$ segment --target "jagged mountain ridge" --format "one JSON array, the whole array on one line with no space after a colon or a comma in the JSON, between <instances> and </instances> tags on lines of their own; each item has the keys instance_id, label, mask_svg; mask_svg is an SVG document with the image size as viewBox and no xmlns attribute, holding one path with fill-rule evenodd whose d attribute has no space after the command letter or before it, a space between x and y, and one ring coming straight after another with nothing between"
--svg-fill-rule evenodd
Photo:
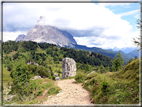
<instances>
[{"instance_id":1,"label":"jagged mountain ridge","mask_svg":"<svg viewBox=\"0 0 142 107\"><path fill-rule=\"evenodd\" d=\"M15 41L17 42L18 41L23 41L26 35L24 34L20 34L16 39Z\"/></svg>"},{"instance_id":2,"label":"jagged mountain ridge","mask_svg":"<svg viewBox=\"0 0 142 107\"><path fill-rule=\"evenodd\" d=\"M77 44L75 40L72 35L68 33L69 32L63 30L59 30L57 27L53 27L48 25L40 25L36 24L34 28L29 30L25 37L23 39L23 35L19 35L16 39L16 41L34 41L39 43L42 42L50 43L55 44L62 47L63 46L75 47L73 46L76 44Z\"/></svg>"}]
</instances>

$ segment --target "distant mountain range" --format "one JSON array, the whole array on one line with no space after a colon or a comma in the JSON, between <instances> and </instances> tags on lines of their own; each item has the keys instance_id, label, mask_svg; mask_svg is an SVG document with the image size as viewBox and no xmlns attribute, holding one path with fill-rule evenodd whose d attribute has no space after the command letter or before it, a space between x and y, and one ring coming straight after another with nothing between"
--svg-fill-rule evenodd
<instances>
[{"instance_id":1,"label":"distant mountain range","mask_svg":"<svg viewBox=\"0 0 142 107\"><path fill-rule=\"evenodd\" d=\"M127 54L120 50L120 51L107 50L95 47L90 47L92 48L81 45L74 45L76 46L72 48L77 49L89 51L99 53L103 55L104 55L114 58L116 55L117 57L118 52L120 52L122 56L122 57L124 60L124 64L126 64L130 59L135 57L135 56L139 57L139 52L136 50L131 51L133 52L127 53Z\"/></svg>"},{"instance_id":2,"label":"distant mountain range","mask_svg":"<svg viewBox=\"0 0 142 107\"><path fill-rule=\"evenodd\" d=\"M27 35L21 34L17 37L15 41L31 41L47 43L55 44L59 47L64 47L73 48L79 50L84 50L93 52L103 54L101 55L106 55L106 56L114 58L118 53L119 51L117 48L111 49L107 49L107 50L95 47L87 47L82 45L78 45L77 43L71 34L66 31L58 29L59 28L47 25L42 25L36 24L34 28L29 30L27 34L25 34ZM123 51L120 50L120 51L121 54L125 64L132 58L136 57L135 56L139 57L139 52L131 48L124 48L122 49ZM41 19L39 20L42 20L42 17L40 17ZM118 51L113 51L116 50ZM130 51L131 50L133 51Z\"/></svg>"},{"instance_id":3,"label":"distant mountain range","mask_svg":"<svg viewBox=\"0 0 142 107\"><path fill-rule=\"evenodd\" d=\"M128 53L129 53L135 50L138 50L138 48L134 47L136 48L131 47L127 47L123 48L120 49L115 47L116 48L110 49L114 51L119 51L120 50L127 54Z\"/></svg>"},{"instance_id":4,"label":"distant mountain range","mask_svg":"<svg viewBox=\"0 0 142 107\"><path fill-rule=\"evenodd\" d=\"M129 57L134 58L135 56L139 57L139 53L138 49L136 49L132 51L127 54Z\"/></svg>"}]
</instances>

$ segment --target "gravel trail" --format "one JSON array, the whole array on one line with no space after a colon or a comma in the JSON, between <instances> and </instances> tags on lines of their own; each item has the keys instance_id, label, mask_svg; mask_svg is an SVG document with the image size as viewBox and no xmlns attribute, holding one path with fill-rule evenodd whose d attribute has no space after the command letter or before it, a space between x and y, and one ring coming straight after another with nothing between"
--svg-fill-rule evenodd
<instances>
[{"instance_id":1,"label":"gravel trail","mask_svg":"<svg viewBox=\"0 0 142 107\"><path fill-rule=\"evenodd\" d=\"M80 84L76 83L75 79L68 79L64 80L59 80L57 85L62 89L60 93L59 92L56 96L52 96L48 97L48 100L42 103L45 104L56 104L60 105L69 104L83 104L87 105L85 104L91 104L92 106L90 99L90 94L87 90L86 91L83 87L81 83Z\"/></svg>"}]
</instances>

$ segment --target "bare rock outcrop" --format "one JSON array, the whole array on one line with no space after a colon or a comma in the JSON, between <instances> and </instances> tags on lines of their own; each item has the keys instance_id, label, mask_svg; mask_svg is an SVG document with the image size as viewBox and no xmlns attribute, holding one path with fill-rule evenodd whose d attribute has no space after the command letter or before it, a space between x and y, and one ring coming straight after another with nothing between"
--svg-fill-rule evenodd
<instances>
[{"instance_id":1,"label":"bare rock outcrop","mask_svg":"<svg viewBox=\"0 0 142 107\"><path fill-rule=\"evenodd\" d=\"M63 69L62 74L62 79L67 78L73 76L77 75L76 74L76 69L77 71L76 65L76 61L75 63L74 59L70 58L64 58L62 61L62 65Z\"/></svg>"},{"instance_id":2,"label":"bare rock outcrop","mask_svg":"<svg viewBox=\"0 0 142 107\"><path fill-rule=\"evenodd\" d=\"M15 41L17 42L18 41L23 41L26 35L25 34L22 34L18 35L18 36Z\"/></svg>"},{"instance_id":3,"label":"bare rock outcrop","mask_svg":"<svg viewBox=\"0 0 142 107\"><path fill-rule=\"evenodd\" d=\"M40 43L40 42L44 42L57 45L61 47L67 46L71 47L75 47L73 46L77 44L77 43L71 34L64 30L58 29L58 28L53 26L47 25L43 22L45 22L45 17L41 16L34 28L29 30L25 36L22 36L22 39L21 36L18 36L18 38L16 38L16 41L34 41Z\"/></svg>"},{"instance_id":4,"label":"bare rock outcrop","mask_svg":"<svg viewBox=\"0 0 142 107\"><path fill-rule=\"evenodd\" d=\"M33 61L29 61L27 64L37 65L38 67L38 63L37 63Z\"/></svg>"}]
</instances>

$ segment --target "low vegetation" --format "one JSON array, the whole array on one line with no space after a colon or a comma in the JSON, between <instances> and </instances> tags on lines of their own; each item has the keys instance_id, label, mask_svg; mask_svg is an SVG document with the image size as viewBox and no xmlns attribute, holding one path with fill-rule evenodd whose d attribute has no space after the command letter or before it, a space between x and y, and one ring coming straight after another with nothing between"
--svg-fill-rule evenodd
<instances>
[{"instance_id":1,"label":"low vegetation","mask_svg":"<svg viewBox=\"0 0 142 107\"><path fill-rule=\"evenodd\" d=\"M79 82L83 83L83 87L88 90L91 94L91 98L93 103L96 104L138 104L139 102L139 65L139 60L137 59L128 64L122 69L116 72L108 72L103 74L96 72L91 73L89 76L86 76L86 74L82 73L79 72L75 77L76 81Z\"/></svg>"},{"instance_id":2,"label":"low vegetation","mask_svg":"<svg viewBox=\"0 0 142 107\"><path fill-rule=\"evenodd\" d=\"M12 90L7 94L11 95L10 94L14 95L13 94L15 95L10 102L8 102L4 100L4 104L39 104L46 100L47 100L48 96L50 96L52 94L57 94L60 90L60 88L55 85L55 81L54 81L51 79L38 79L34 80L30 80L28 85L23 87L18 87L10 89ZM48 91L44 94L43 94L46 89Z\"/></svg>"}]
</instances>

